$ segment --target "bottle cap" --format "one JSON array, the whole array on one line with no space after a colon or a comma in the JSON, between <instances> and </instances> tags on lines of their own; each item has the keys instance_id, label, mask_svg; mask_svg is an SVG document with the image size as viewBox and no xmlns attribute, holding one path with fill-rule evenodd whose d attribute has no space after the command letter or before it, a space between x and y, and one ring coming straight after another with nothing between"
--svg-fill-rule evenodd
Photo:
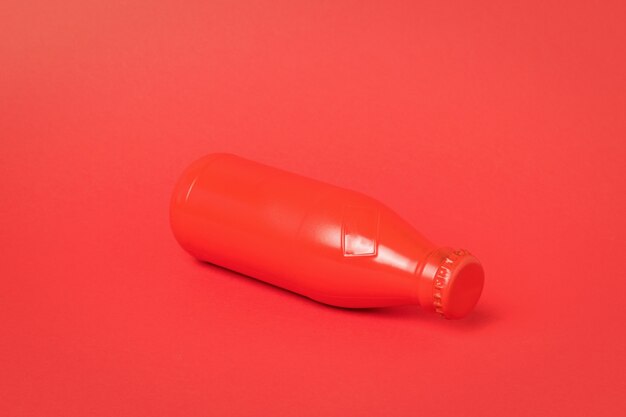
<instances>
[{"instance_id":1,"label":"bottle cap","mask_svg":"<svg viewBox=\"0 0 626 417\"><path fill-rule=\"evenodd\" d=\"M451 319L456 319L464 317L472 311L479 299L484 285L484 272L479 260L465 250L455 250L448 248L440 248L431 253L428 257L421 271L419 295L421 305L426 308L431 308L446 318Z\"/></svg>"}]
</instances>

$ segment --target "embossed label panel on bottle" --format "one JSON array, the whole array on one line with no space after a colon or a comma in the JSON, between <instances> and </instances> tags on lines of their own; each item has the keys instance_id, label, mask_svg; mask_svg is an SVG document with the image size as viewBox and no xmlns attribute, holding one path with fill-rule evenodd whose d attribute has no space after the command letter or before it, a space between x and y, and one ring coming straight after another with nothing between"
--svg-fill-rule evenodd
<instances>
[{"instance_id":1,"label":"embossed label panel on bottle","mask_svg":"<svg viewBox=\"0 0 626 417\"><path fill-rule=\"evenodd\" d=\"M351 206L347 206L344 211L343 227L342 234L342 247L344 256L375 256L377 253L377 247L379 223L379 214L376 209L367 207Z\"/></svg>"}]
</instances>

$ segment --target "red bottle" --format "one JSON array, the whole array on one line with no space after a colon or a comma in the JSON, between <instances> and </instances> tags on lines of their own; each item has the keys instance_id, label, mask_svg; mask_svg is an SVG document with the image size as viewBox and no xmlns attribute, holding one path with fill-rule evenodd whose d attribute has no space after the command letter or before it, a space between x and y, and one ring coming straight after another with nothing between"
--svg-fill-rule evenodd
<instances>
[{"instance_id":1,"label":"red bottle","mask_svg":"<svg viewBox=\"0 0 626 417\"><path fill-rule=\"evenodd\" d=\"M466 251L435 246L389 208L365 195L263 165L230 154L211 154L193 163L183 174L175 188L171 203L171 225L175 236L181 246L198 259L225 267L331 305L354 308L418 304L427 309L433 309L448 318L461 318L472 310L479 298L483 287L484 275L480 262Z\"/></svg>"}]
</instances>

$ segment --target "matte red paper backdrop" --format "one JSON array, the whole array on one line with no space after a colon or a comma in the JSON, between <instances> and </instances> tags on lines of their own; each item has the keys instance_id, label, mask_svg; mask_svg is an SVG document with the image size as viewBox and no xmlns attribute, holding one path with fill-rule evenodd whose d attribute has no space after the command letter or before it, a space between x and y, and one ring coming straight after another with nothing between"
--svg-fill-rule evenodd
<instances>
[{"instance_id":1,"label":"matte red paper backdrop","mask_svg":"<svg viewBox=\"0 0 626 417\"><path fill-rule=\"evenodd\" d=\"M1 1L0 12L0 416L622 416L626 411L626 219L626 10L623 2L261 1ZM212 151L229 152L370 194L392 207L437 243L469 248L483 261L487 275L485 292L474 315L453 323L411 307L384 310L354 311L330 308L219 268L198 263L180 249L168 229L168 201L178 174L193 159Z\"/></svg>"}]
</instances>

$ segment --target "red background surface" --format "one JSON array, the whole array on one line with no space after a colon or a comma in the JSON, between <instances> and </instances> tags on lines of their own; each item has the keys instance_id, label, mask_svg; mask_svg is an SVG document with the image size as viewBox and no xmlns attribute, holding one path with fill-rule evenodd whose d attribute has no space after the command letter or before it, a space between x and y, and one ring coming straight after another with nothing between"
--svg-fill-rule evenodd
<instances>
[{"instance_id":1,"label":"red background surface","mask_svg":"<svg viewBox=\"0 0 626 417\"><path fill-rule=\"evenodd\" d=\"M495 416L622 416L626 410L625 217L626 10L623 2L494 2L252 1L245 2L113 1L1 1L0 8L0 410L1 416ZM411 307L362 311L333 309L225 270L195 262L175 243L168 226L168 201L178 174L193 159L214 151L229 152L370 194L392 207L437 243L468 248L482 260L488 274L484 294L474 315L453 323Z\"/></svg>"}]
</instances>

